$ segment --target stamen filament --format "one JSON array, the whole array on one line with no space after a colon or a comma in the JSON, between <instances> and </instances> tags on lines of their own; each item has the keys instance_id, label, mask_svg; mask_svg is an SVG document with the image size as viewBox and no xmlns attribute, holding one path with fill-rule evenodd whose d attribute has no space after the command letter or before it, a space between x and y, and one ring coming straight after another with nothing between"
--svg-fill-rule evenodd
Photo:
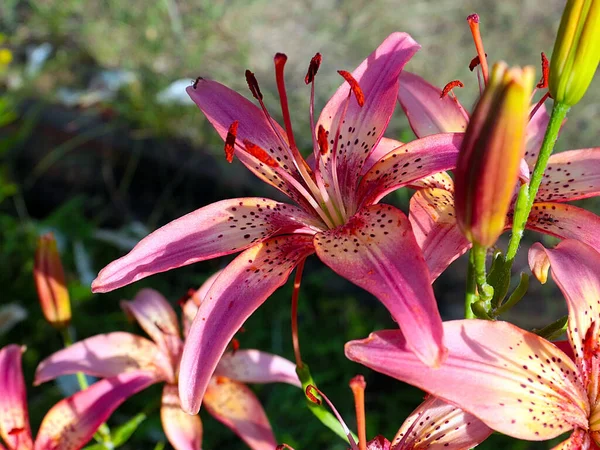
<instances>
[{"instance_id":1,"label":"stamen filament","mask_svg":"<svg viewBox=\"0 0 600 450\"><path fill-rule=\"evenodd\" d=\"M548 90L543 97L542 97L531 111L529 115L529 122L532 119L538 110L550 96L550 92Z\"/></svg>"},{"instance_id":2,"label":"stamen filament","mask_svg":"<svg viewBox=\"0 0 600 450\"><path fill-rule=\"evenodd\" d=\"M343 420L341 416L332 403L323 392L319 390L316 386L309 384L306 389L306 394L309 399L314 403L320 405L321 401L312 391L316 391L325 401L328 405L334 414L338 421L342 427L346 435L351 446L352 450L359 450L359 449L349 429Z\"/></svg>"},{"instance_id":3,"label":"stamen filament","mask_svg":"<svg viewBox=\"0 0 600 450\"><path fill-rule=\"evenodd\" d=\"M366 383L362 375L357 375L351 379L349 385L353 393L355 404L355 409L356 413L359 450L366 450L366 422L365 415L364 394L366 387Z\"/></svg>"},{"instance_id":4,"label":"stamen filament","mask_svg":"<svg viewBox=\"0 0 600 450\"><path fill-rule=\"evenodd\" d=\"M285 86L284 73L284 68L287 61L287 56L282 53L277 53L274 58L276 76L276 80L282 111L283 118L286 131L290 146L294 149L296 147L289 110L289 108Z\"/></svg>"},{"instance_id":5,"label":"stamen filament","mask_svg":"<svg viewBox=\"0 0 600 450\"><path fill-rule=\"evenodd\" d=\"M304 266L306 258L304 258L298 263L296 270L292 295L291 318L292 339L295 358L296 362L296 366L300 368L303 364L301 356L298 331L298 303L299 293Z\"/></svg>"},{"instance_id":6,"label":"stamen filament","mask_svg":"<svg viewBox=\"0 0 600 450\"><path fill-rule=\"evenodd\" d=\"M479 16L476 14L472 14L467 17L467 19L474 41L481 65L484 81L485 84L487 85L489 73L488 65L484 49L479 27Z\"/></svg>"}]
</instances>

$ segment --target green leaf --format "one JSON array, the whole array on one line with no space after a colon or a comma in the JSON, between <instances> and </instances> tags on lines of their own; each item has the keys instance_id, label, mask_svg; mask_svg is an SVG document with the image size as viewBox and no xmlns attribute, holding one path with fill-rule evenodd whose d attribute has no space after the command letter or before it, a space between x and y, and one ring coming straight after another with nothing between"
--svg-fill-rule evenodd
<instances>
[{"instance_id":1,"label":"green leaf","mask_svg":"<svg viewBox=\"0 0 600 450\"><path fill-rule=\"evenodd\" d=\"M131 436L136 430L141 423L145 420L147 416L143 413L139 413L124 424L118 427L113 431L112 436L112 440L116 448L126 443Z\"/></svg>"}]
</instances>

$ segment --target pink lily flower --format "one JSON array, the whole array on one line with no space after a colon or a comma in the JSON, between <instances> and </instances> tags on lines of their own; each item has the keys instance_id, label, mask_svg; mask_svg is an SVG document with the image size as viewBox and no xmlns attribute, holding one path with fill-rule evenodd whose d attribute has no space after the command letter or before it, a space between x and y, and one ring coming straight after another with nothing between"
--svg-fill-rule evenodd
<instances>
[{"instance_id":1,"label":"pink lily flower","mask_svg":"<svg viewBox=\"0 0 600 450\"><path fill-rule=\"evenodd\" d=\"M336 272L379 298L404 330L415 353L428 365L437 366L443 358L442 326L425 265L405 214L394 207L378 203L382 197L393 190L454 166L463 133L447 133L427 137L396 148L381 138L393 112L402 68L420 46L406 33L393 33L351 74L339 71L346 80L326 105L313 129L314 163L312 168L301 156L294 140L285 90L283 71L287 56L280 54L275 55L275 67L286 131L268 113L254 75L247 70L247 81L260 109L239 94L216 82L200 78L187 91L225 142L225 152L230 161L234 155L262 180L275 187L298 203L298 207L263 198L242 198L222 201L202 208L170 223L145 238L128 254L104 268L91 286L95 292L109 291L150 275L192 263L244 250L219 276L200 308L184 349L179 386L183 409L196 414L213 370L233 335L250 315L279 287L285 283L291 271L313 253ZM321 59L318 53L312 61L305 81L311 84L314 99L314 81Z\"/></svg>"},{"instance_id":2,"label":"pink lily flower","mask_svg":"<svg viewBox=\"0 0 600 450\"><path fill-rule=\"evenodd\" d=\"M553 250L538 245L531 258L532 264L550 266L553 278L565 296L569 310L568 341L555 344L509 323L474 319L444 322L445 341L449 351L447 359L440 369L434 371L420 362L408 349L401 333L394 330L381 331L371 334L367 339L346 343L346 356L373 369L414 385L474 415L492 429L516 438L528 440L548 440L573 429L571 436L554 449L578 449L599 448L600 440L599 368L600 344L600 283L600 254L594 248L576 240L564 240Z\"/></svg>"},{"instance_id":3,"label":"pink lily flower","mask_svg":"<svg viewBox=\"0 0 600 450\"><path fill-rule=\"evenodd\" d=\"M26 395L26 389L22 371L21 359L23 348L14 344L0 348L0 450L78 450L88 442L99 427L125 399L153 383L151 373L141 371L117 376L110 383L106 380L97 382L88 388L60 401L49 410L42 422L35 441L33 441L29 420Z\"/></svg>"},{"instance_id":4,"label":"pink lily flower","mask_svg":"<svg viewBox=\"0 0 600 450\"><path fill-rule=\"evenodd\" d=\"M120 377L141 373L150 374L151 383L164 382L160 415L164 431L171 445L177 450L200 450L202 438L202 424L199 416L188 415L181 409L177 387L179 364L183 343L176 314L167 301L160 293L150 289L144 289L137 294L133 301L124 301L122 305L125 311L131 314L154 342L142 337L124 332L115 332L87 338L55 353L39 364L34 382L38 384L62 375L80 372L103 378L108 385ZM301 387L293 363L281 357L256 350L241 350L224 355L210 381L205 397L206 408L210 414L230 428L247 443L250 448L257 450L273 449L276 444L267 416L255 395L244 383L259 383L282 382ZM202 294L207 289L203 287L197 294L184 305L184 325L193 319Z\"/></svg>"},{"instance_id":5,"label":"pink lily flower","mask_svg":"<svg viewBox=\"0 0 600 450\"><path fill-rule=\"evenodd\" d=\"M600 195L600 147L566 151L552 155L526 226L527 229L563 239L577 239L600 250L600 217L579 207L565 204L567 202ZM411 197L409 218L415 235L427 262L433 281L452 262L467 251L471 245L458 228L454 208L453 181L445 172L429 179L434 181ZM399 101L409 120L411 126L417 137L422 138L432 133L441 133L463 130L468 122L468 114L455 97L446 96L440 99L442 90L433 86L415 74L403 72L400 77ZM549 118L543 105L535 113L528 124L526 153L521 165L521 179L527 179L535 164ZM511 229L512 210L508 213L506 229Z\"/></svg>"}]
</instances>

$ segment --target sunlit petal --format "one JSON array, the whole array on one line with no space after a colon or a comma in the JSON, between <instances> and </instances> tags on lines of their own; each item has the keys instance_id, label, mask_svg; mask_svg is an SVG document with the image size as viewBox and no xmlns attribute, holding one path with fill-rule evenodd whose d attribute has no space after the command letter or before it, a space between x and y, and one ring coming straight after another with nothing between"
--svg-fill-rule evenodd
<instances>
[{"instance_id":1,"label":"sunlit petal","mask_svg":"<svg viewBox=\"0 0 600 450\"><path fill-rule=\"evenodd\" d=\"M433 396L429 396L405 421L392 441L395 450L418 450L422 449L433 450L469 450L485 440L493 431L476 417Z\"/></svg>"},{"instance_id":2,"label":"sunlit petal","mask_svg":"<svg viewBox=\"0 0 600 450\"><path fill-rule=\"evenodd\" d=\"M215 374L225 376L234 380L246 383L266 383L281 382L300 387L301 384L296 373L296 365L290 361L277 355L251 349L252 350L239 350L224 354L215 370Z\"/></svg>"},{"instance_id":3,"label":"sunlit petal","mask_svg":"<svg viewBox=\"0 0 600 450\"><path fill-rule=\"evenodd\" d=\"M95 336L83 340L53 354L39 364L36 371L35 383L39 384L62 375L81 372L98 377L111 377L122 373L143 371L152 372L157 380L170 380L174 379L173 368L167 355L160 350L154 343L142 337L124 332L114 332Z\"/></svg>"},{"instance_id":4,"label":"sunlit petal","mask_svg":"<svg viewBox=\"0 0 600 450\"><path fill-rule=\"evenodd\" d=\"M33 447L27 404L25 381L23 377L21 358L23 348L17 345L8 345L0 350L0 436L10 449L27 450Z\"/></svg>"},{"instance_id":5,"label":"sunlit petal","mask_svg":"<svg viewBox=\"0 0 600 450\"><path fill-rule=\"evenodd\" d=\"M376 202L388 193L398 188L412 183L420 179L439 172L454 169L463 135L463 133L450 133L429 136L408 143L387 154L376 163L362 179L359 189L359 193L363 198L364 205Z\"/></svg>"},{"instance_id":6,"label":"sunlit petal","mask_svg":"<svg viewBox=\"0 0 600 450\"><path fill-rule=\"evenodd\" d=\"M411 229L409 222L402 212L394 207L381 204L365 208L351 218L347 225L315 235L315 246L317 254L321 260L339 274L376 296L386 306L409 340L409 346L425 364L433 366L440 364L444 356L441 319L430 283L429 273Z\"/></svg>"},{"instance_id":7,"label":"sunlit petal","mask_svg":"<svg viewBox=\"0 0 600 450\"><path fill-rule=\"evenodd\" d=\"M353 78L358 82L365 96L365 104L361 107L354 98L347 99L351 88L347 82L342 84L323 109L316 127L322 126L329 134L330 144L333 145L339 121L343 118L344 122L339 130L337 156L337 168L331 169L331 152L324 156L326 174L336 169L343 196L350 195L355 192L363 164L382 136L394 111L399 84L398 77L405 65L420 47L408 34L396 32L388 36L376 50L364 60L352 74Z\"/></svg>"},{"instance_id":8,"label":"sunlit petal","mask_svg":"<svg viewBox=\"0 0 600 450\"><path fill-rule=\"evenodd\" d=\"M216 376L211 379L204 398L204 406L211 415L231 429L253 450L273 450L277 445L267 417L259 401L249 388L243 384L222 376Z\"/></svg>"},{"instance_id":9,"label":"sunlit petal","mask_svg":"<svg viewBox=\"0 0 600 450\"><path fill-rule=\"evenodd\" d=\"M590 438L589 433L582 429L577 429L569 436L570 437L551 449L554 450L589 450L590 448L594 449L598 448L593 442Z\"/></svg>"},{"instance_id":10,"label":"sunlit petal","mask_svg":"<svg viewBox=\"0 0 600 450\"><path fill-rule=\"evenodd\" d=\"M465 132L469 116L457 99L449 95L442 97L442 91L417 75L404 70L400 75L400 87L398 95L398 99L408 119L414 133L419 138L438 133Z\"/></svg>"},{"instance_id":11,"label":"sunlit petal","mask_svg":"<svg viewBox=\"0 0 600 450\"><path fill-rule=\"evenodd\" d=\"M206 387L212 374L231 339L250 315L278 288L285 283L296 264L314 251L312 237L304 235L291 235L273 238L256 245L242 253L224 269L207 294L197 313L185 343L180 370L179 387L183 410L192 413L198 413Z\"/></svg>"},{"instance_id":12,"label":"sunlit petal","mask_svg":"<svg viewBox=\"0 0 600 450\"><path fill-rule=\"evenodd\" d=\"M433 281L455 260L469 249L471 244L464 236L457 225L454 207L454 199L452 193L442 189L423 189L415 193L411 199L409 218L416 239L422 251Z\"/></svg>"},{"instance_id":13,"label":"sunlit petal","mask_svg":"<svg viewBox=\"0 0 600 450\"><path fill-rule=\"evenodd\" d=\"M393 139L382 137L381 139L369 155L363 166L361 175L363 175L370 170L371 167L388 153L404 144L401 142Z\"/></svg>"},{"instance_id":14,"label":"sunlit petal","mask_svg":"<svg viewBox=\"0 0 600 450\"><path fill-rule=\"evenodd\" d=\"M316 220L297 207L262 198L241 198L220 201L194 211L167 224L140 241L130 253L106 266L91 285L94 292L106 292L128 284L153 274L169 270L189 264L242 250L275 234L289 233L307 228L307 224L313 224Z\"/></svg>"},{"instance_id":15,"label":"sunlit petal","mask_svg":"<svg viewBox=\"0 0 600 450\"><path fill-rule=\"evenodd\" d=\"M200 450L202 446L202 434L203 432L202 423L198 415L190 415L184 412L181 408L178 393L177 385L166 384L163 389L161 408L160 412L163 429L169 442L175 450Z\"/></svg>"},{"instance_id":16,"label":"sunlit petal","mask_svg":"<svg viewBox=\"0 0 600 450\"><path fill-rule=\"evenodd\" d=\"M528 261L531 271L541 284L545 284L547 280L548 275L548 271L550 268L550 262L547 255L546 250L539 242L533 244L530 248L528 254Z\"/></svg>"},{"instance_id":17,"label":"sunlit petal","mask_svg":"<svg viewBox=\"0 0 600 450\"><path fill-rule=\"evenodd\" d=\"M352 360L378 371L414 385L473 414L494 430L517 438L531 440L546 440L557 436L575 427L587 427L588 422L589 406L587 395L579 379L579 371L574 362L554 345L534 334L520 329L509 323L470 319L444 323L444 333L448 354L446 361L437 369L428 368L413 355L400 331L389 330L372 333L367 339L346 343L346 356Z\"/></svg>"},{"instance_id":18,"label":"sunlit petal","mask_svg":"<svg viewBox=\"0 0 600 450\"><path fill-rule=\"evenodd\" d=\"M61 401L51 408L42 421L35 443L35 450L77 450L90 440L100 425L108 419L115 409L129 397L144 389L157 381L155 374L150 372L137 371L123 374L99 381L88 388L73 395Z\"/></svg>"}]
</instances>

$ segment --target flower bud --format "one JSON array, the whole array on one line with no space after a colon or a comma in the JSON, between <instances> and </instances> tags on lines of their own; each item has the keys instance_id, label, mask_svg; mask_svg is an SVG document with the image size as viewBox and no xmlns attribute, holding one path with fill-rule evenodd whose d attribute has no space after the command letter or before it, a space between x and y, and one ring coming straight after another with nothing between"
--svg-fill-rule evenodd
<instances>
[{"instance_id":1,"label":"flower bud","mask_svg":"<svg viewBox=\"0 0 600 450\"><path fill-rule=\"evenodd\" d=\"M458 224L469 241L488 248L494 244L504 229L507 214L518 178L520 163L525 151L525 131L528 120L529 104L534 82L534 71L532 67L508 69L506 63L497 63L493 68L489 82L478 103L468 125L458 158L455 174L455 205Z\"/></svg>"},{"instance_id":2,"label":"flower bud","mask_svg":"<svg viewBox=\"0 0 600 450\"><path fill-rule=\"evenodd\" d=\"M552 97L558 102L571 106L577 103L584 95L592 79L600 61L600 0L569 0L564 10L551 59L549 86Z\"/></svg>"},{"instance_id":3,"label":"flower bud","mask_svg":"<svg viewBox=\"0 0 600 450\"><path fill-rule=\"evenodd\" d=\"M64 328L70 323L71 317L71 308L69 296L66 286L63 268L55 239L52 233L48 233L39 238L35 256L34 271L34 278L38 295L43 313L47 321L53 326L58 329Z\"/></svg>"}]
</instances>

